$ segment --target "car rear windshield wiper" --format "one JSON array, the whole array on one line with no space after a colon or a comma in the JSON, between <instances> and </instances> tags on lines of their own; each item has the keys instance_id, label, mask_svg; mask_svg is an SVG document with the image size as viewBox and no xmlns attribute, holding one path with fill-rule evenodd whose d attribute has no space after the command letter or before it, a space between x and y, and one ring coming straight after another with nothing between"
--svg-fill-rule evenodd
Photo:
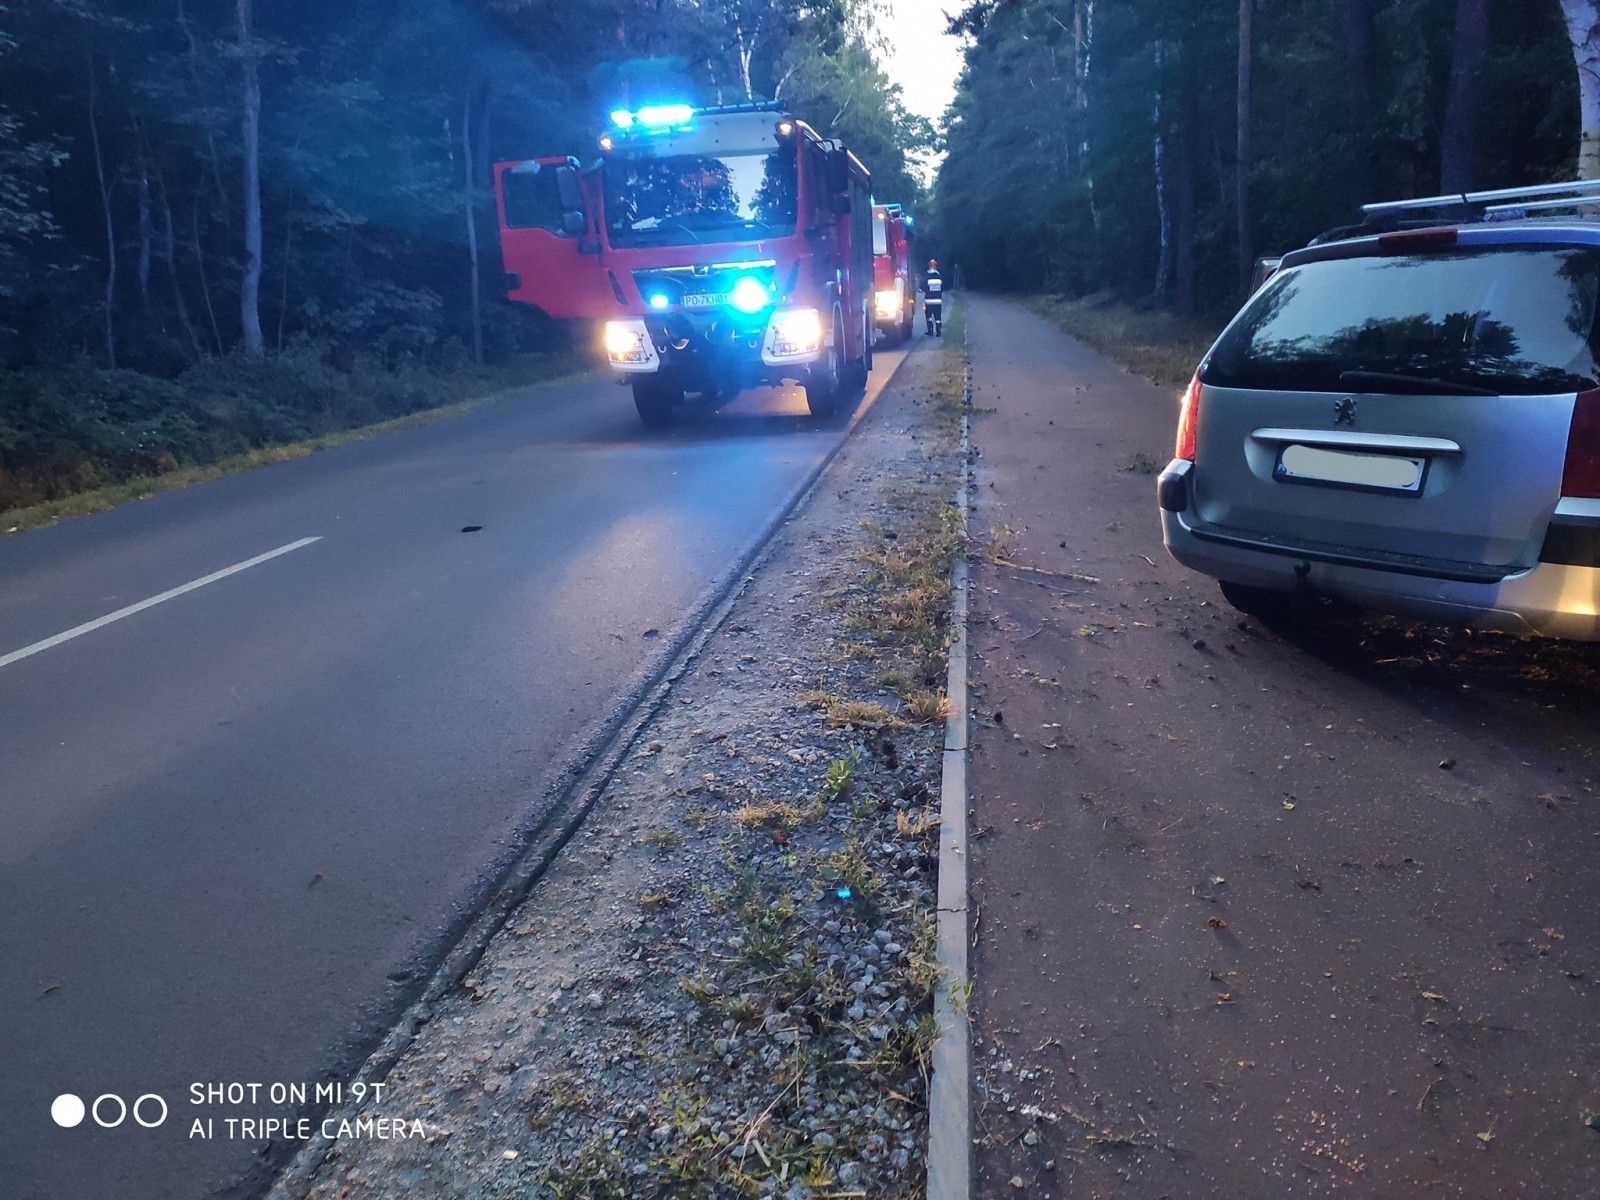
<instances>
[{"instance_id":1,"label":"car rear windshield wiper","mask_svg":"<svg viewBox=\"0 0 1600 1200\"><path fill-rule=\"evenodd\" d=\"M1473 396L1495 396L1501 394L1492 389L1445 379L1379 371L1352 370L1342 372L1339 377L1340 384L1367 391L1379 389L1401 392L1407 394L1439 394Z\"/></svg>"}]
</instances>

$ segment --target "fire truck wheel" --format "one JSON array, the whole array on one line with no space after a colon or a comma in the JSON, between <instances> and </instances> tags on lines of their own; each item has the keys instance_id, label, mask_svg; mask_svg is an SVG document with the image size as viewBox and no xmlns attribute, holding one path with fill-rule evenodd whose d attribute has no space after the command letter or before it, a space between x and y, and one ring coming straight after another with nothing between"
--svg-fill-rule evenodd
<instances>
[{"instance_id":1,"label":"fire truck wheel","mask_svg":"<svg viewBox=\"0 0 1600 1200\"><path fill-rule=\"evenodd\" d=\"M642 423L649 429L663 428L671 424L673 417L673 407L683 400L683 391L662 380L650 378L637 380L631 384L637 411Z\"/></svg>"},{"instance_id":2,"label":"fire truck wheel","mask_svg":"<svg viewBox=\"0 0 1600 1200\"><path fill-rule=\"evenodd\" d=\"M870 315L865 315L863 319L863 348L860 356L850 361L848 373L851 391L864 390L872 368L873 358L873 339L872 335L874 328Z\"/></svg>"},{"instance_id":3,"label":"fire truck wheel","mask_svg":"<svg viewBox=\"0 0 1600 1200\"><path fill-rule=\"evenodd\" d=\"M811 415L818 417L831 416L835 410L843 379L843 335L842 324L836 309L833 321L831 344L828 348L826 367L819 372L815 366L805 384L805 392L808 409Z\"/></svg>"}]
</instances>

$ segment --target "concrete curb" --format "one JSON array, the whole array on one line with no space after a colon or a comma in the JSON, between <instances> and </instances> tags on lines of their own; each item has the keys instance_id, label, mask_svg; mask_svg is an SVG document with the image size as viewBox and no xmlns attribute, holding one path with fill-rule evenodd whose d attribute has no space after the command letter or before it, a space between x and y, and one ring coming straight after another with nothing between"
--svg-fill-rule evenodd
<instances>
[{"instance_id":1,"label":"concrete curb","mask_svg":"<svg viewBox=\"0 0 1600 1200\"><path fill-rule=\"evenodd\" d=\"M967 629L969 565L964 552L953 568L952 641L946 688L949 704L942 763L940 845L937 908L937 941L941 980L934 1007L937 1034L933 1049L929 1101L928 1200L969 1200L972 1182L971 1145L968 942L969 936L967 847L968 809L967 760L969 731ZM962 414L962 478L954 498L961 514L960 529L965 544L970 496L970 416ZM963 405L970 410L973 398L970 347L964 343L965 375Z\"/></svg>"}]
</instances>

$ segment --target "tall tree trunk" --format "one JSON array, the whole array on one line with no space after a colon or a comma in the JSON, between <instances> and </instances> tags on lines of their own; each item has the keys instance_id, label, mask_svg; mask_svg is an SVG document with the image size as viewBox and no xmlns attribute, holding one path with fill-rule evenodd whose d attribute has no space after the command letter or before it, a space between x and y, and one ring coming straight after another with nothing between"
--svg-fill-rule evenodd
<instances>
[{"instance_id":1,"label":"tall tree trunk","mask_svg":"<svg viewBox=\"0 0 1600 1200\"><path fill-rule=\"evenodd\" d=\"M735 28L740 74L740 83L747 102L753 101L753 89L751 79L751 64L754 47L754 39L747 39L741 23L736 23Z\"/></svg>"},{"instance_id":2,"label":"tall tree trunk","mask_svg":"<svg viewBox=\"0 0 1600 1200\"><path fill-rule=\"evenodd\" d=\"M280 298L275 345L277 351L281 354L284 344L287 308L289 303L290 275L292 256L292 238L294 229L292 213L285 213L285 234L282 261Z\"/></svg>"},{"instance_id":3,"label":"tall tree trunk","mask_svg":"<svg viewBox=\"0 0 1600 1200\"><path fill-rule=\"evenodd\" d=\"M244 246L245 268L240 291L240 309L244 351L248 358L257 359L264 357L264 346L259 314L259 295L262 265L262 223L259 169L259 127L261 100L258 67L252 31L252 0L237 0L239 48L243 70L243 118L242 122L245 214Z\"/></svg>"},{"instance_id":4,"label":"tall tree trunk","mask_svg":"<svg viewBox=\"0 0 1600 1200\"><path fill-rule=\"evenodd\" d=\"M224 345L205 269L205 256L200 233L200 212L203 196L197 190L192 213L191 234L191 245L195 258L203 298L217 353L224 353Z\"/></svg>"},{"instance_id":5,"label":"tall tree trunk","mask_svg":"<svg viewBox=\"0 0 1600 1200\"><path fill-rule=\"evenodd\" d=\"M1560 0L1568 34L1573 50L1579 86L1581 129L1577 169L1578 177L1584 179L1600 179L1600 3L1595 0Z\"/></svg>"},{"instance_id":6,"label":"tall tree trunk","mask_svg":"<svg viewBox=\"0 0 1600 1200\"><path fill-rule=\"evenodd\" d=\"M103 296L104 347L107 364L112 369L116 368L114 305L118 269L116 239L110 182L107 177L99 131L98 110L97 65L91 52L89 63L88 114L92 150L102 206L107 258L107 268Z\"/></svg>"},{"instance_id":7,"label":"tall tree trunk","mask_svg":"<svg viewBox=\"0 0 1600 1200\"><path fill-rule=\"evenodd\" d=\"M1165 84L1164 71L1164 45L1158 38L1154 48L1154 71L1155 91L1153 161L1158 224L1158 255L1154 291L1157 303L1166 303L1170 295L1172 279L1172 223L1168 197L1168 188L1165 131L1166 114L1163 105Z\"/></svg>"},{"instance_id":8,"label":"tall tree trunk","mask_svg":"<svg viewBox=\"0 0 1600 1200\"><path fill-rule=\"evenodd\" d=\"M188 49L187 63L190 80L198 104L206 94L198 73L199 46L186 12L185 0L176 0L176 20L183 35ZM208 127L206 131L209 164L216 192L219 211L226 212L228 203L214 131Z\"/></svg>"},{"instance_id":9,"label":"tall tree trunk","mask_svg":"<svg viewBox=\"0 0 1600 1200\"><path fill-rule=\"evenodd\" d=\"M464 184L463 197L470 264L470 306L472 341L475 364L481 368L483 364L483 339L479 250L476 226L474 152L472 141L471 120L473 89L469 89L463 108L463 115L461 139L464 153Z\"/></svg>"},{"instance_id":10,"label":"tall tree trunk","mask_svg":"<svg viewBox=\"0 0 1600 1200\"><path fill-rule=\"evenodd\" d=\"M173 213L162 175L158 167L156 173L156 181L164 222L163 256L172 293L175 312L193 355L198 358L202 352L198 336L190 317L176 262L176 243Z\"/></svg>"},{"instance_id":11,"label":"tall tree trunk","mask_svg":"<svg viewBox=\"0 0 1600 1200\"><path fill-rule=\"evenodd\" d=\"M1376 143L1373 104L1375 73L1374 43L1375 35L1373 0L1344 0L1343 7L1349 87L1349 109L1357 140L1350 158L1348 181L1352 191L1351 207L1376 200L1374 166L1379 157Z\"/></svg>"},{"instance_id":12,"label":"tall tree trunk","mask_svg":"<svg viewBox=\"0 0 1600 1200\"><path fill-rule=\"evenodd\" d=\"M1082 20L1082 61L1079 90L1079 109L1083 132L1083 139L1080 150L1087 190L1088 204L1092 227L1098 232L1101 228L1101 213L1095 199L1095 183L1091 151L1089 110L1090 106L1090 79L1092 68L1094 44L1094 0L1079 0L1075 21Z\"/></svg>"},{"instance_id":13,"label":"tall tree trunk","mask_svg":"<svg viewBox=\"0 0 1600 1200\"><path fill-rule=\"evenodd\" d=\"M1440 190L1446 193L1463 193L1474 188L1474 164L1477 148L1477 85L1479 70L1488 48L1488 0L1457 0L1448 103L1441 140Z\"/></svg>"},{"instance_id":14,"label":"tall tree trunk","mask_svg":"<svg viewBox=\"0 0 1600 1200\"><path fill-rule=\"evenodd\" d=\"M150 305L149 282L152 253L153 228L151 214L150 178L148 152L141 146L137 191L139 243L137 266L137 281L142 315L148 320L150 316Z\"/></svg>"},{"instance_id":15,"label":"tall tree trunk","mask_svg":"<svg viewBox=\"0 0 1600 1200\"><path fill-rule=\"evenodd\" d=\"M1173 195L1173 298L1175 311L1186 316L1194 314L1197 298L1197 268L1195 251L1197 238L1197 191L1199 174L1200 134L1195 115L1199 92L1193 44L1186 40L1179 47L1177 102L1174 120L1173 170L1171 176ZM1192 10L1185 6L1183 28L1192 30Z\"/></svg>"},{"instance_id":16,"label":"tall tree trunk","mask_svg":"<svg viewBox=\"0 0 1600 1200\"><path fill-rule=\"evenodd\" d=\"M1247 286L1253 272L1253 259L1250 223L1249 184L1251 169L1251 71L1253 47L1253 0L1239 0L1239 14L1236 113L1236 168L1238 267L1241 286Z\"/></svg>"}]
</instances>

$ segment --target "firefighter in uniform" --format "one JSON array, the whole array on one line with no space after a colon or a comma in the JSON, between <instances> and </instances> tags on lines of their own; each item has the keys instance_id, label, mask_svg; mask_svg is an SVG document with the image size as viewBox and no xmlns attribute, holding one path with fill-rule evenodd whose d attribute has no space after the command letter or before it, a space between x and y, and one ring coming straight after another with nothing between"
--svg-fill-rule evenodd
<instances>
[{"instance_id":1,"label":"firefighter in uniform","mask_svg":"<svg viewBox=\"0 0 1600 1200\"><path fill-rule=\"evenodd\" d=\"M926 335L942 336L942 296L943 284L936 260L930 259L921 290L924 296L923 306L926 325Z\"/></svg>"}]
</instances>

